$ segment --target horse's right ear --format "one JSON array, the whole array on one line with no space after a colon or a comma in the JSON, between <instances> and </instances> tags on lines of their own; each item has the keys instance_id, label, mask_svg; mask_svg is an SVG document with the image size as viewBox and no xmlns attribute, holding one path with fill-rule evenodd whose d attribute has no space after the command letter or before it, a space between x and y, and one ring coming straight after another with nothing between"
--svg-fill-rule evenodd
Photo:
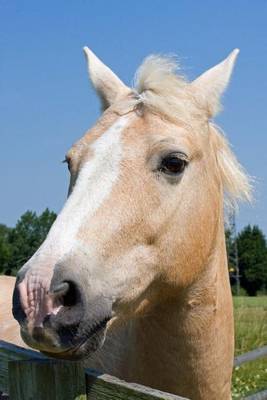
<instances>
[{"instance_id":1,"label":"horse's right ear","mask_svg":"<svg viewBox=\"0 0 267 400\"><path fill-rule=\"evenodd\" d=\"M99 58L87 47L83 48L88 65L88 70L90 79L92 83L100 98L102 105L102 109L104 110L114 103L117 100L124 95L128 94L130 90Z\"/></svg>"}]
</instances>

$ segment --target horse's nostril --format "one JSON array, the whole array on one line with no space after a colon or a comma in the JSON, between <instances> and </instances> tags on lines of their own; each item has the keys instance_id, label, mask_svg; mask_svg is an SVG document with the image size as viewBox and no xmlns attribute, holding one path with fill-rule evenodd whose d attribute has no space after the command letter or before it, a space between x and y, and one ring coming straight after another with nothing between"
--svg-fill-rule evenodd
<instances>
[{"instance_id":1,"label":"horse's nostril","mask_svg":"<svg viewBox=\"0 0 267 400\"><path fill-rule=\"evenodd\" d=\"M69 307L74 306L79 302L80 298L78 290L76 285L72 282L67 282L69 287L68 288L67 292L64 294L62 298L63 306L65 306Z\"/></svg>"},{"instance_id":2,"label":"horse's nostril","mask_svg":"<svg viewBox=\"0 0 267 400\"><path fill-rule=\"evenodd\" d=\"M59 312L52 314L50 319L48 322L54 330L62 333L63 331L65 332L63 336L66 336L66 330L71 330L71 334L73 335L73 333L82 320L84 312L81 290L79 289L79 285L72 281L64 281L59 284L59 283L52 282L50 289L50 293L54 296L54 304Z\"/></svg>"},{"instance_id":3,"label":"horse's nostril","mask_svg":"<svg viewBox=\"0 0 267 400\"><path fill-rule=\"evenodd\" d=\"M62 282L62 283L56 286L53 290L53 295L60 298L60 301L63 306L70 307L76 305L79 299L79 293L76 285L72 282Z\"/></svg>"},{"instance_id":4,"label":"horse's nostril","mask_svg":"<svg viewBox=\"0 0 267 400\"><path fill-rule=\"evenodd\" d=\"M70 281L66 281L58 284L54 286L50 289L50 293L53 297L58 299L58 300L63 306L70 307L74 306L79 302L80 298L78 289L75 283L74 283Z\"/></svg>"},{"instance_id":5,"label":"horse's nostril","mask_svg":"<svg viewBox=\"0 0 267 400\"><path fill-rule=\"evenodd\" d=\"M76 285L72 282L68 282L69 287L67 292L64 294L63 299L63 306L68 307L75 306L79 300L79 293Z\"/></svg>"},{"instance_id":6,"label":"horse's nostril","mask_svg":"<svg viewBox=\"0 0 267 400\"><path fill-rule=\"evenodd\" d=\"M68 282L64 282L60 283L52 288L54 289L50 290L50 294L53 296L64 296L68 291L70 286Z\"/></svg>"}]
</instances>

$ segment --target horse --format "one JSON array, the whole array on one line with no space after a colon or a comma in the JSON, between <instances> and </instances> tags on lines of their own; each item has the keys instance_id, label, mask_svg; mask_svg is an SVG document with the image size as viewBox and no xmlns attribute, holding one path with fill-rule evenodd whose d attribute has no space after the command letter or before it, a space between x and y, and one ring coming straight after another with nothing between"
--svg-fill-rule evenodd
<instances>
[{"instance_id":1,"label":"horse","mask_svg":"<svg viewBox=\"0 0 267 400\"><path fill-rule=\"evenodd\" d=\"M249 177L237 160L222 132L213 122L213 118L220 109L220 99L228 84L239 50L235 49L228 57L192 81L188 81L179 71L178 64L174 58L157 55L147 57L136 73L134 88L128 87L86 46L84 51L88 65L89 77L101 101L102 113L96 124L79 139L67 153L65 159L70 172L69 194L65 204L42 245L18 273L13 295L13 314L20 326L21 336L27 345L55 358L83 361L87 365L124 379L183 396L193 400L223 400L231 398L231 380L234 346L233 311L225 245L224 222L226 210L236 206L237 200L249 200L251 189Z\"/></svg>"}]
</instances>

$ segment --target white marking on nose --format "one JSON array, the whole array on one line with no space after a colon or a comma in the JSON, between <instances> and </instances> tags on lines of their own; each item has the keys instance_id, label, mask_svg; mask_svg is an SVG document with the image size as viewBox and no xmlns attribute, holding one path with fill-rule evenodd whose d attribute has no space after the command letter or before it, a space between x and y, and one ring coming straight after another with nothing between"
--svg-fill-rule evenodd
<instances>
[{"instance_id":1,"label":"white marking on nose","mask_svg":"<svg viewBox=\"0 0 267 400\"><path fill-rule=\"evenodd\" d=\"M54 304L48 293L55 265L64 255L71 252L71 250L77 243L76 237L79 230L85 221L90 221L90 219L108 197L119 175L122 156L121 136L123 131L129 120L129 116L122 116L114 124L93 143L91 147L94 152L93 158L85 163L80 172L73 190L61 212L54 223L45 241L29 261L23 267L26 273L24 279L19 285L20 294L23 308L27 316L28 321L34 326L41 326L45 315L57 312L57 304Z\"/></svg>"},{"instance_id":2,"label":"white marking on nose","mask_svg":"<svg viewBox=\"0 0 267 400\"><path fill-rule=\"evenodd\" d=\"M94 152L93 158L86 162L82 168L77 179L75 186L64 207L52 227L45 241L30 261L34 261L34 257L38 257L38 262L49 254L55 256L57 260L70 251L75 243L75 238L79 229L86 218L87 222L94 214L111 192L113 185L118 179L122 154L121 135L129 120L129 116L122 116L113 125L94 142L91 146ZM34 262L32 266L34 269Z\"/></svg>"}]
</instances>

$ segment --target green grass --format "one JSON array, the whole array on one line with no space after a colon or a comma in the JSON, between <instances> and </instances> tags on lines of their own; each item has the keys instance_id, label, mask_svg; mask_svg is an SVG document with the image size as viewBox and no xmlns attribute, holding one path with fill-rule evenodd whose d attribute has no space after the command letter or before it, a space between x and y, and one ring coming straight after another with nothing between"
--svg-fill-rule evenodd
<instances>
[{"instance_id":1,"label":"green grass","mask_svg":"<svg viewBox=\"0 0 267 400\"><path fill-rule=\"evenodd\" d=\"M267 344L267 296L260 296L258 297L234 297L235 331L235 355L239 355ZM245 364L235 368L233 373L232 388L233 399L240 399L261 390L267 389L267 359L262 358Z\"/></svg>"}]
</instances>

